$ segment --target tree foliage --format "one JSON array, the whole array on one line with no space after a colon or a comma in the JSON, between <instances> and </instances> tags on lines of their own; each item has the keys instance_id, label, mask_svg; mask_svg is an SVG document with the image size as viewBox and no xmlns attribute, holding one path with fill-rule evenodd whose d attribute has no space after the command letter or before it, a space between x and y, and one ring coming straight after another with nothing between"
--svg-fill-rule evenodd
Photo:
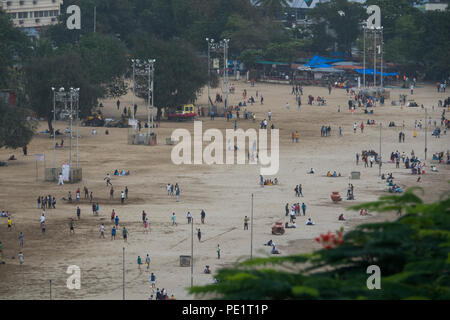
<instances>
[{"instance_id":1,"label":"tree foliage","mask_svg":"<svg viewBox=\"0 0 450 320\"><path fill-rule=\"evenodd\" d=\"M332 1L317 4L311 11L311 17L316 20L316 24L313 30L313 35L318 38L315 43L320 45L320 47L325 48L332 46L336 43L338 50L343 52L351 57L352 53L352 46L360 34L361 30L359 26L363 18L364 11L362 5L356 2L350 2L347 0L330 0Z\"/></svg>"},{"instance_id":2,"label":"tree foliage","mask_svg":"<svg viewBox=\"0 0 450 320\"><path fill-rule=\"evenodd\" d=\"M353 207L354 211L363 208L379 212L398 211L403 212L403 216L392 222L371 223L360 225L344 235L342 244L334 248L315 251L310 254L306 254L272 258L259 258L238 263L233 267L221 268L215 276L219 283L192 288L190 292L197 295L215 294L217 298L230 299L418 299L450 299L450 197L448 193L436 202L426 204L415 193L416 189L409 189L401 196L384 196L377 201ZM368 290L366 284L368 276L366 270L369 265L378 265L381 270L381 290Z\"/></svg>"},{"instance_id":3,"label":"tree foliage","mask_svg":"<svg viewBox=\"0 0 450 320\"><path fill-rule=\"evenodd\" d=\"M35 130L31 121L27 120L27 118L31 113L26 109L7 105L0 100L0 148L5 147L14 149L28 145L32 138Z\"/></svg>"}]
</instances>

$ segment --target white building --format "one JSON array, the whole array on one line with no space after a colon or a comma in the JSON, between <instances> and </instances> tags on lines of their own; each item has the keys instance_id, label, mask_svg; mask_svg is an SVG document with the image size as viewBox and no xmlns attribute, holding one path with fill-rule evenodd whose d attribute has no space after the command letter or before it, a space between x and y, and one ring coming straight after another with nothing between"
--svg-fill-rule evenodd
<instances>
[{"instance_id":1,"label":"white building","mask_svg":"<svg viewBox=\"0 0 450 320\"><path fill-rule=\"evenodd\" d=\"M60 14L61 6L64 0L0 0L0 6L11 18L15 26L21 28L31 36L36 36L39 32L39 28L43 26L56 24L58 21L58 17Z\"/></svg>"}]
</instances>

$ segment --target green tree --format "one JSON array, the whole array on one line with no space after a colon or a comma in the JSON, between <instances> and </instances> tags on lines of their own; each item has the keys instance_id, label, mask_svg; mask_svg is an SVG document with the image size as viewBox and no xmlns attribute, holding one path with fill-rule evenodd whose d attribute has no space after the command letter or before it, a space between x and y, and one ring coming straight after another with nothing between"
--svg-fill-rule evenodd
<instances>
[{"instance_id":1,"label":"green tree","mask_svg":"<svg viewBox=\"0 0 450 320\"><path fill-rule=\"evenodd\" d=\"M384 35L384 39L388 40L396 36L397 36L396 30L396 26L397 20L401 17L406 15L410 15L419 12L412 4L410 0L398 0L394 1L388 0L366 0L365 5L379 5L381 12L381 24L383 27Z\"/></svg>"},{"instance_id":2,"label":"green tree","mask_svg":"<svg viewBox=\"0 0 450 320\"><path fill-rule=\"evenodd\" d=\"M256 6L260 6L263 10L265 14L272 17L279 13L284 9L289 7L289 5L294 1L292 0L255 0L254 3Z\"/></svg>"},{"instance_id":3,"label":"green tree","mask_svg":"<svg viewBox=\"0 0 450 320\"><path fill-rule=\"evenodd\" d=\"M315 19L316 26L313 30L313 40L316 46L323 49L327 49L330 44L327 40L331 38L336 44L338 49L351 57L352 55L352 46L361 32L360 23L362 21L364 14L364 9L360 3L350 2L347 0L333 0L323 3L319 3L311 11L310 16Z\"/></svg>"},{"instance_id":4,"label":"green tree","mask_svg":"<svg viewBox=\"0 0 450 320\"><path fill-rule=\"evenodd\" d=\"M6 105L3 101L0 100L0 148L5 147L14 149L28 145L34 135L35 129L31 121L26 118L32 114L28 109Z\"/></svg>"},{"instance_id":5,"label":"green tree","mask_svg":"<svg viewBox=\"0 0 450 320\"><path fill-rule=\"evenodd\" d=\"M185 41L175 39L168 41L164 41L156 39L147 34L139 34L132 40L141 43L138 45L133 42L133 47L135 48L134 57L144 60L152 58L156 59L155 67L154 96L154 104L158 109L158 119L161 115L161 110L166 107L171 107L195 101L202 87L207 84L208 79L207 68L207 61L199 57L193 47ZM141 96L147 99L147 92L137 92ZM143 87L147 87L146 83Z\"/></svg>"},{"instance_id":6,"label":"green tree","mask_svg":"<svg viewBox=\"0 0 450 320\"><path fill-rule=\"evenodd\" d=\"M394 222L371 223L360 225L343 236L343 241L336 241L332 248L315 251L310 254L305 254L273 258L259 258L239 263L233 267L221 268L215 276L219 283L193 288L189 291L197 295L214 294L217 298L230 299L450 299L450 196L448 192L438 201L426 204L414 193L415 189L409 189L401 196L383 196L377 201L356 206L355 210L362 208L380 212L394 211L404 214ZM366 285L368 276L367 267L371 265L377 265L381 270L381 290L368 290Z\"/></svg>"},{"instance_id":7,"label":"green tree","mask_svg":"<svg viewBox=\"0 0 450 320\"><path fill-rule=\"evenodd\" d=\"M15 75L20 67L20 65L30 53L31 43L28 37L21 31L17 28L15 28L9 16L0 8L0 89L5 88L16 89L18 84L17 82L12 80L17 79Z\"/></svg>"}]
</instances>

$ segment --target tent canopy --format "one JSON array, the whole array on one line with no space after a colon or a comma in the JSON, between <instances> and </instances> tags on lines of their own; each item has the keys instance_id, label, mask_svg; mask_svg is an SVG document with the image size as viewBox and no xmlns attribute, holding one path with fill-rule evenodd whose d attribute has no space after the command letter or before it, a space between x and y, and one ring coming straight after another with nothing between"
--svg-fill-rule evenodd
<instances>
[{"instance_id":1,"label":"tent canopy","mask_svg":"<svg viewBox=\"0 0 450 320\"><path fill-rule=\"evenodd\" d=\"M330 65L325 63L321 63L319 64L315 64L310 67L314 69L319 68L330 68L334 67Z\"/></svg>"},{"instance_id":2,"label":"tent canopy","mask_svg":"<svg viewBox=\"0 0 450 320\"><path fill-rule=\"evenodd\" d=\"M364 73L364 69L358 69L354 70L356 71L360 74L373 75L374 73L374 69L365 69L365 71ZM398 75L398 71L397 73L383 73L383 76L394 76ZM381 75L381 72L377 70L376 69L376 74L379 75Z\"/></svg>"},{"instance_id":3,"label":"tent canopy","mask_svg":"<svg viewBox=\"0 0 450 320\"><path fill-rule=\"evenodd\" d=\"M312 66L320 64L325 64L334 62L343 61L343 59L335 59L322 57L318 55L316 55L306 64L304 65L308 66Z\"/></svg>"}]
</instances>

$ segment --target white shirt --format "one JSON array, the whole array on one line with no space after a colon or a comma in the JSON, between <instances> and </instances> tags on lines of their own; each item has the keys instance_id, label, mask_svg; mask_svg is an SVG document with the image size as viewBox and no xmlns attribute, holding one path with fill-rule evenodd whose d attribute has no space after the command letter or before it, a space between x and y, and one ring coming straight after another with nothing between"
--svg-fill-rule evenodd
<instances>
[{"instance_id":1,"label":"white shirt","mask_svg":"<svg viewBox=\"0 0 450 320\"><path fill-rule=\"evenodd\" d=\"M125 193L123 191L121 194L122 199L123 198L125 198Z\"/></svg>"},{"instance_id":2,"label":"white shirt","mask_svg":"<svg viewBox=\"0 0 450 320\"><path fill-rule=\"evenodd\" d=\"M40 221L41 223L45 222L45 216L41 216Z\"/></svg>"}]
</instances>

